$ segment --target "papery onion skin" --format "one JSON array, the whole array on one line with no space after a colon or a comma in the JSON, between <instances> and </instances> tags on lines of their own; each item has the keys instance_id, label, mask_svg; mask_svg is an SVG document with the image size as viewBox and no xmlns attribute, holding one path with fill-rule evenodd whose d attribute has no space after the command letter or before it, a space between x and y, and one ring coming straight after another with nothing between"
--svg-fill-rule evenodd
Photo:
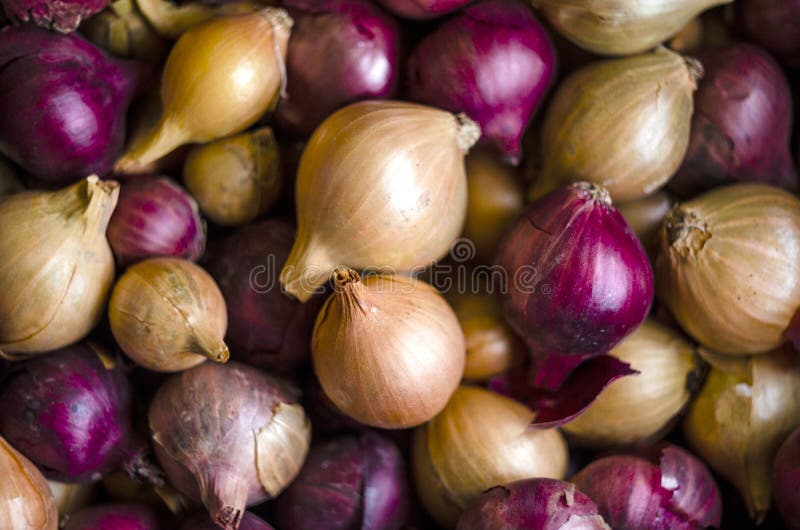
<instances>
[{"instance_id":1,"label":"papery onion skin","mask_svg":"<svg viewBox=\"0 0 800 530\"><path fill-rule=\"evenodd\" d=\"M304 466L297 478L277 501L278 524L282 528L291 528L295 530L399 530L407 521L409 509L409 493L403 457L396 445L379 434L366 430L354 436L342 436L319 444L312 448Z\"/></svg>"},{"instance_id":2,"label":"papery onion skin","mask_svg":"<svg viewBox=\"0 0 800 530\"><path fill-rule=\"evenodd\" d=\"M454 11L471 2L473 0L378 0L382 5L397 15L405 18L414 19L425 19L438 17Z\"/></svg>"},{"instance_id":3,"label":"papery onion skin","mask_svg":"<svg viewBox=\"0 0 800 530\"><path fill-rule=\"evenodd\" d=\"M2 6L9 18L19 23L31 22L45 29L53 29L60 32L67 33L76 30L82 20L101 11L112 0L2 0Z\"/></svg>"},{"instance_id":4,"label":"papery onion skin","mask_svg":"<svg viewBox=\"0 0 800 530\"><path fill-rule=\"evenodd\" d=\"M459 518L457 530L512 530L520 528L531 530L611 530L600 515L594 502L571 483L553 479L533 478L513 482L503 486L496 486L483 493Z\"/></svg>"},{"instance_id":5,"label":"papery onion skin","mask_svg":"<svg viewBox=\"0 0 800 530\"><path fill-rule=\"evenodd\" d=\"M784 343L784 333L800 304L800 200L783 190L765 185L746 183L714 189L674 208L666 218L660 234L659 253L655 263L657 295L670 310L685 331L707 348L726 354L741 355L763 353Z\"/></svg>"},{"instance_id":6,"label":"papery onion skin","mask_svg":"<svg viewBox=\"0 0 800 530\"><path fill-rule=\"evenodd\" d=\"M122 148L125 136L126 111L134 94L139 73L134 64L111 57L76 34L60 35L38 28L24 26L3 28L0 32L0 108L0 152L37 178L49 184L67 184L94 174L107 174Z\"/></svg>"},{"instance_id":7,"label":"papery onion skin","mask_svg":"<svg viewBox=\"0 0 800 530\"><path fill-rule=\"evenodd\" d=\"M283 382L251 367L233 362L226 365L207 363L171 377L160 387L149 408L149 421L156 454L171 484L182 493L196 501L202 501L214 521L225 530L236 530L246 506L257 504L278 495L298 473L306 456L310 439L310 428L302 408L297 402L294 390Z\"/></svg>"},{"instance_id":8,"label":"papery onion skin","mask_svg":"<svg viewBox=\"0 0 800 530\"><path fill-rule=\"evenodd\" d=\"M794 166L789 145L792 127L793 110L791 91L787 80L780 67L771 56L759 47L745 43L738 43L707 51L697 56L704 66L704 73L694 97L695 106L690 144L681 168L669 184L669 189L682 197L689 197L718 186L737 182L756 181L781 187L791 191L798 188L798 176Z\"/></svg>"},{"instance_id":9,"label":"papery onion skin","mask_svg":"<svg viewBox=\"0 0 800 530\"><path fill-rule=\"evenodd\" d=\"M674 195L664 189L653 194L634 201L617 204L617 208L631 228L635 233L653 261L657 251L658 235L665 217L676 202Z\"/></svg>"},{"instance_id":10,"label":"papery onion skin","mask_svg":"<svg viewBox=\"0 0 800 530\"><path fill-rule=\"evenodd\" d=\"M185 190L167 178L161 177L140 177L122 182L119 200L107 228L107 236L118 263L123 266L148 258L163 256L197 260L205 251L205 224L199 213L197 203Z\"/></svg>"},{"instance_id":11,"label":"papery onion skin","mask_svg":"<svg viewBox=\"0 0 800 530\"><path fill-rule=\"evenodd\" d=\"M80 511L70 516L64 530L159 530L158 520L151 508L140 504L106 504L104 505L97 505Z\"/></svg>"},{"instance_id":12,"label":"papery onion skin","mask_svg":"<svg viewBox=\"0 0 800 530\"><path fill-rule=\"evenodd\" d=\"M494 146L511 162L518 163L521 157L521 138L530 120L540 105L556 76L556 55L548 34L527 5L517 0L486 0L470 6L444 23L419 43L408 59L409 97L413 100L455 112L464 112L481 126L482 140Z\"/></svg>"},{"instance_id":13,"label":"papery onion skin","mask_svg":"<svg viewBox=\"0 0 800 530\"><path fill-rule=\"evenodd\" d=\"M114 0L109 7L97 15L92 17L81 25L81 32L94 44L118 57L133 58L139 59L148 64L155 65L160 63L168 51L168 42L157 34L147 21L138 8L138 3L134 0Z\"/></svg>"},{"instance_id":14,"label":"papery onion skin","mask_svg":"<svg viewBox=\"0 0 800 530\"><path fill-rule=\"evenodd\" d=\"M781 446L775 458L773 466L773 493L776 506L783 520L790 530L800 529L800 429L796 429L793 433L788 436Z\"/></svg>"},{"instance_id":15,"label":"papery onion skin","mask_svg":"<svg viewBox=\"0 0 800 530\"><path fill-rule=\"evenodd\" d=\"M288 96L279 102L275 118L277 126L294 134L308 136L329 115L339 108L358 100L391 98L396 95L400 74L400 28L395 20L372 2L364 0L284 0L283 4L295 22L289 44L286 63Z\"/></svg>"},{"instance_id":16,"label":"papery onion skin","mask_svg":"<svg viewBox=\"0 0 800 530\"><path fill-rule=\"evenodd\" d=\"M4 477L0 485L0 526L5 530L58 530L58 513L55 501L44 477L36 466L11 446L4 438L0 437L0 476Z\"/></svg>"},{"instance_id":17,"label":"papery onion skin","mask_svg":"<svg viewBox=\"0 0 800 530\"><path fill-rule=\"evenodd\" d=\"M800 0L740 0L736 4L741 25L749 39L763 46L778 56L783 62L792 67L800 66L800 11Z\"/></svg>"},{"instance_id":18,"label":"papery onion skin","mask_svg":"<svg viewBox=\"0 0 800 530\"><path fill-rule=\"evenodd\" d=\"M248 511L243 514L238 530L275 530L272 526L251 512ZM187 521L181 528L181 530L219 530L220 527L213 522L206 514L200 514Z\"/></svg>"}]
</instances>

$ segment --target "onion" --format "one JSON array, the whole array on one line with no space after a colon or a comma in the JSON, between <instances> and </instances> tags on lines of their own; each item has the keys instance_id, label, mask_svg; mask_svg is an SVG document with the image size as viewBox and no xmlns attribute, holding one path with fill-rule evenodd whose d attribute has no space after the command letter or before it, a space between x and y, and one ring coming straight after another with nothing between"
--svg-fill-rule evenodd
<instances>
[{"instance_id":1,"label":"onion","mask_svg":"<svg viewBox=\"0 0 800 530\"><path fill-rule=\"evenodd\" d=\"M153 65L160 64L168 50L168 43L153 30L138 8L136 0L114 0L109 7L97 15L91 18L81 25L81 31L93 43L118 57L136 58Z\"/></svg>"},{"instance_id":2,"label":"onion","mask_svg":"<svg viewBox=\"0 0 800 530\"><path fill-rule=\"evenodd\" d=\"M20 23L31 22L41 27L67 33L75 30L83 20L101 11L112 0L1 0L2 8L11 20Z\"/></svg>"},{"instance_id":3,"label":"onion","mask_svg":"<svg viewBox=\"0 0 800 530\"><path fill-rule=\"evenodd\" d=\"M760 44L775 54L792 67L800 66L800 0L739 0L736 4L740 20L745 32L749 39Z\"/></svg>"},{"instance_id":4,"label":"onion","mask_svg":"<svg viewBox=\"0 0 800 530\"><path fill-rule=\"evenodd\" d=\"M521 528L529 530L610 530L609 526L605 523L594 502L571 483L553 479L534 478L517 481L503 486L496 486L483 493L461 516L456 530L491 530Z\"/></svg>"},{"instance_id":5,"label":"onion","mask_svg":"<svg viewBox=\"0 0 800 530\"><path fill-rule=\"evenodd\" d=\"M20 180L14 168L7 162L4 159L0 158L0 197L13 194L24 190L25 189Z\"/></svg>"},{"instance_id":6,"label":"onion","mask_svg":"<svg viewBox=\"0 0 800 530\"><path fill-rule=\"evenodd\" d=\"M506 271L507 290L502 298L505 314L512 327L525 338L534 357L542 367L536 375L535 385L558 388L574 366L583 359L604 354L642 323L648 314L653 298L653 274L645 252L635 235L611 202L606 189L596 185L580 182L556 190L533 203L512 226L499 248L496 263Z\"/></svg>"},{"instance_id":7,"label":"onion","mask_svg":"<svg viewBox=\"0 0 800 530\"><path fill-rule=\"evenodd\" d=\"M132 63L124 62L111 57L75 34L61 35L33 27L10 27L0 30L0 116L0 152L37 178L54 185L72 182L94 173L102 175L108 172L123 146L127 108L133 96L138 74Z\"/></svg>"},{"instance_id":8,"label":"onion","mask_svg":"<svg viewBox=\"0 0 800 530\"><path fill-rule=\"evenodd\" d=\"M676 202L675 196L664 189L653 194L634 201L617 204L618 209L647 251L652 260L657 252L657 238L665 217Z\"/></svg>"},{"instance_id":9,"label":"onion","mask_svg":"<svg viewBox=\"0 0 800 530\"><path fill-rule=\"evenodd\" d=\"M776 506L789 530L795 530L800 529L800 427L790 434L781 446L775 458L773 468L773 493Z\"/></svg>"},{"instance_id":10,"label":"onion","mask_svg":"<svg viewBox=\"0 0 800 530\"><path fill-rule=\"evenodd\" d=\"M484 141L492 143L510 162L517 163L521 156L521 138L531 118L538 108L555 78L555 51L546 31L526 5L516 0L485 0L469 7L443 24L421 42L412 53L408 61L409 95L411 99L456 112L464 112L480 125Z\"/></svg>"},{"instance_id":11,"label":"onion","mask_svg":"<svg viewBox=\"0 0 800 530\"><path fill-rule=\"evenodd\" d=\"M141 177L123 182L120 192L118 204L109 222L107 236L118 263L123 266L148 258L162 256L183 258L195 261L202 255L205 247L205 225L199 214L197 204L185 190L168 179L161 177Z\"/></svg>"},{"instance_id":12,"label":"onion","mask_svg":"<svg viewBox=\"0 0 800 530\"><path fill-rule=\"evenodd\" d=\"M712 526L719 527L722 509L720 493L712 475L701 461L683 449L672 445L664 445L659 448L654 448L649 455L635 456L631 455L609 456L595 461L575 475L572 480L580 489L596 502L600 513L614 530L698 530Z\"/></svg>"},{"instance_id":13,"label":"onion","mask_svg":"<svg viewBox=\"0 0 800 530\"><path fill-rule=\"evenodd\" d=\"M58 513L55 501L45 479L35 465L17 451L4 439L0 436L0 475L3 479L0 483L0 528L7 530L58 530Z\"/></svg>"},{"instance_id":14,"label":"onion","mask_svg":"<svg viewBox=\"0 0 800 530\"><path fill-rule=\"evenodd\" d=\"M310 428L302 408L296 401L293 390L280 381L253 368L233 362L226 365L207 363L171 377L160 387L150 405L149 420L157 457L172 484L182 493L206 506L213 520L225 530L237 530L246 506L257 504L277 495L294 479L301 467L308 451Z\"/></svg>"},{"instance_id":15,"label":"onion","mask_svg":"<svg viewBox=\"0 0 800 530\"><path fill-rule=\"evenodd\" d=\"M90 504L95 494L96 485L93 483L67 483L50 480L48 480L48 486L54 497L57 506L58 512L61 517L70 515ZM128 475L122 473L122 475L133 481Z\"/></svg>"},{"instance_id":16,"label":"onion","mask_svg":"<svg viewBox=\"0 0 800 530\"><path fill-rule=\"evenodd\" d=\"M403 458L395 444L380 435L366 430L355 436L344 436L313 446L304 466L297 478L277 501L278 525L283 528L298 530L398 530L405 525L409 509L409 494Z\"/></svg>"},{"instance_id":17,"label":"onion","mask_svg":"<svg viewBox=\"0 0 800 530\"><path fill-rule=\"evenodd\" d=\"M294 225L288 220L277 219L264 221L244 227L212 244L209 250L209 257L206 267L217 283L227 303L228 325L226 340L234 359L260 368L288 373L310 362L310 340L316 315L325 297L318 296L303 304L283 293L278 282L278 274L288 255L294 240Z\"/></svg>"},{"instance_id":18,"label":"onion","mask_svg":"<svg viewBox=\"0 0 800 530\"><path fill-rule=\"evenodd\" d=\"M441 16L456 10L469 3L473 0L378 0L382 5L397 15L405 18L416 19L423 19Z\"/></svg>"},{"instance_id":19,"label":"onion","mask_svg":"<svg viewBox=\"0 0 800 530\"><path fill-rule=\"evenodd\" d=\"M96 481L121 466L135 478L158 480L155 472L144 458L145 445L134 436L131 425L131 386L119 366L115 366L105 353L88 345L78 344L26 362L13 370L0 398L3 406L0 410L0 431L7 440L43 469L49 478L72 482Z\"/></svg>"},{"instance_id":20,"label":"onion","mask_svg":"<svg viewBox=\"0 0 800 530\"><path fill-rule=\"evenodd\" d=\"M400 30L394 19L369 0L283 0L295 22L288 48L286 69L287 73L288 98L280 100L275 119L280 127L299 135L308 136L329 115L339 108L359 100L394 97L397 91L400 59Z\"/></svg>"},{"instance_id":21,"label":"onion","mask_svg":"<svg viewBox=\"0 0 800 530\"><path fill-rule=\"evenodd\" d=\"M791 94L789 85L779 65L762 49L746 43L739 43L708 51L699 56L705 71L695 96L695 112L692 118L692 131L688 152L679 171L669 184L669 189L683 197L690 197L719 185L747 181L758 181L792 190L798 187L798 178L789 148L793 115Z\"/></svg>"},{"instance_id":22,"label":"onion","mask_svg":"<svg viewBox=\"0 0 800 530\"><path fill-rule=\"evenodd\" d=\"M307 375L303 389L304 407L317 434L332 434L346 432L365 427L363 424L349 417L340 411L336 407L325 394L317 379L312 373Z\"/></svg>"},{"instance_id":23,"label":"onion","mask_svg":"<svg viewBox=\"0 0 800 530\"><path fill-rule=\"evenodd\" d=\"M94 506L80 511L70 516L64 530L159 530L159 525L155 514L148 506L133 504L107 504Z\"/></svg>"},{"instance_id":24,"label":"onion","mask_svg":"<svg viewBox=\"0 0 800 530\"><path fill-rule=\"evenodd\" d=\"M263 520L250 512L244 512L239 525L238 530L274 530L273 527ZM220 527L213 522L206 514L200 514L187 521L181 528L181 530L219 530Z\"/></svg>"}]
</instances>

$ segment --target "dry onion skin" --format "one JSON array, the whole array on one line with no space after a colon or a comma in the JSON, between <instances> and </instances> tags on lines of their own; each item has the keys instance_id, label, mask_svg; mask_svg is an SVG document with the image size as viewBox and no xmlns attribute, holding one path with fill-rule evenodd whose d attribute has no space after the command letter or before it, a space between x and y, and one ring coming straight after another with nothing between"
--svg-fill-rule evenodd
<instances>
[{"instance_id":1,"label":"dry onion skin","mask_svg":"<svg viewBox=\"0 0 800 530\"><path fill-rule=\"evenodd\" d=\"M461 513L488 488L527 478L563 478L567 470L567 447L560 433L554 429L541 430L528 428L535 414L525 406L510 399L477 387L463 386L457 390L444 410L432 420L415 431L412 448L413 469L416 486L425 507L438 523L448 528L454 527Z\"/></svg>"},{"instance_id":2,"label":"dry onion skin","mask_svg":"<svg viewBox=\"0 0 800 530\"><path fill-rule=\"evenodd\" d=\"M371 275L361 278L353 269L341 268L334 272L334 292L319 312L312 339L312 354L315 372L326 395L341 412L364 424L390 429L413 427L428 421L443 409L460 382L464 367L464 339L457 317L442 296L426 283L402 276L386 275Z\"/></svg>"},{"instance_id":3,"label":"dry onion skin","mask_svg":"<svg viewBox=\"0 0 800 530\"><path fill-rule=\"evenodd\" d=\"M672 209L666 218L660 233L659 252L655 265L657 295L666 305L683 328L705 347L721 353L742 355L762 353L778 347L784 340L784 333L800 304L800 201L793 195L780 189L760 184L738 184L710 191Z\"/></svg>"},{"instance_id":4,"label":"dry onion skin","mask_svg":"<svg viewBox=\"0 0 800 530\"><path fill-rule=\"evenodd\" d=\"M592 63L566 78L558 87L545 115L541 139L542 167L529 194L531 198L537 198L567 182L588 181L606 188L615 202L631 201L653 193L666 183L679 168L689 144L694 92L702 69L699 63L664 48L659 48L653 52L626 58Z\"/></svg>"},{"instance_id":5,"label":"dry onion skin","mask_svg":"<svg viewBox=\"0 0 800 530\"><path fill-rule=\"evenodd\" d=\"M480 135L479 127L463 114L458 116L426 106L396 101L365 101L345 107L327 118L311 137L302 156L297 176L296 199L298 230L297 239L281 273L280 282L291 295L305 302L316 289L327 281L332 271L340 265L358 269L388 267L398 272L426 266L445 255L451 244L461 233L466 213L467 191L464 156Z\"/></svg>"},{"instance_id":6,"label":"dry onion skin","mask_svg":"<svg viewBox=\"0 0 800 530\"><path fill-rule=\"evenodd\" d=\"M54 350L78 341L89 333L102 316L114 276L114 258L105 234L107 225L118 199L119 187L115 181L100 181L95 175L55 192L31 191L3 197L0 203L0 258L0 350L8 359Z\"/></svg>"},{"instance_id":7,"label":"dry onion skin","mask_svg":"<svg viewBox=\"0 0 800 530\"><path fill-rule=\"evenodd\" d=\"M0 497L0 527L4 530L56 530L58 526L58 513L56 504L47 482L36 466L12 447L4 438L0 437Z\"/></svg>"},{"instance_id":8,"label":"dry onion skin","mask_svg":"<svg viewBox=\"0 0 800 530\"><path fill-rule=\"evenodd\" d=\"M639 0L635 1L619 0L531 0L560 33L582 48L600 55L628 55L646 51L660 44L676 34L698 14L712 7L732 2L734 0Z\"/></svg>"}]
</instances>

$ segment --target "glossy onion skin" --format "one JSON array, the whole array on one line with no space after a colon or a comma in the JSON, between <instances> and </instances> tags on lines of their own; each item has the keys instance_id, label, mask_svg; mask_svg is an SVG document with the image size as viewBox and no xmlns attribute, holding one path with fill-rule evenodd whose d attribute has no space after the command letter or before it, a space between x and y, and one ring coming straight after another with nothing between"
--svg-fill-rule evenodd
<instances>
[{"instance_id":1,"label":"glossy onion skin","mask_svg":"<svg viewBox=\"0 0 800 530\"><path fill-rule=\"evenodd\" d=\"M108 504L92 506L70 515L63 530L159 530L158 520L152 509L145 505L129 504Z\"/></svg>"}]
</instances>

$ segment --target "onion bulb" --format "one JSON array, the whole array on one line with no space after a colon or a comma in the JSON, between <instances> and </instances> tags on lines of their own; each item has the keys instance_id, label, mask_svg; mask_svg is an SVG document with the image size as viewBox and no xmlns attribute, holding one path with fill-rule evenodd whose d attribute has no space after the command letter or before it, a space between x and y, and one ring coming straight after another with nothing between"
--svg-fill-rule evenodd
<instances>
[{"instance_id":1,"label":"onion bulb","mask_svg":"<svg viewBox=\"0 0 800 530\"><path fill-rule=\"evenodd\" d=\"M254 13L221 17L192 28L182 35L169 54L163 73L161 83L162 116L157 125L131 145L115 166L115 171L123 173L139 172L183 144L195 142L204 143L242 131L257 121L276 100L284 82L284 64L287 44L292 21L284 9L265 8Z\"/></svg>"},{"instance_id":2,"label":"onion bulb","mask_svg":"<svg viewBox=\"0 0 800 530\"><path fill-rule=\"evenodd\" d=\"M70 344L83 338L101 318L114 276L114 262L112 253L105 235L107 224L118 199L119 187L115 181L100 181L95 175L68 187L54 192L32 191L3 197L0 203L0 259L0 331L0 349L7 357L50 351Z\"/></svg>"},{"instance_id":3,"label":"onion bulb","mask_svg":"<svg viewBox=\"0 0 800 530\"><path fill-rule=\"evenodd\" d=\"M61 516L68 515L87 506L92 500L95 493L95 483L70 483L48 480L48 485L54 496L58 511Z\"/></svg>"},{"instance_id":4,"label":"onion bulb","mask_svg":"<svg viewBox=\"0 0 800 530\"><path fill-rule=\"evenodd\" d=\"M800 529L800 428L798 428L782 443L774 460L773 469L772 484L776 507L782 518L790 530Z\"/></svg>"},{"instance_id":5,"label":"onion bulb","mask_svg":"<svg viewBox=\"0 0 800 530\"><path fill-rule=\"evenodd\" d=\"M136 0L137 6L154 30L163 37L171 39L177 39L186 31L211 19L217 17L252 13L258 10L261 5L268 5L272 2L253 3L247 0L233 1L227 0L219 2L215 1L199 1L173 2L169 0Z\"/></svg>"},{"instance_id":6,"label":"onion bulb","mask_svg":"<svg viewBox=\"0 0 800 530\"><path fill-rule=\"evenodd\" d=\"M325 393L339 410L361 423L383 428L407 428L424 423L441 411L458 385L464 369L464 338L456 316L445 300L432 288L423 282L396 275L369 275L362 279L353 269L341 268L334 272L334 292L319 312L312 339L312 355L316 374Z\"/></svg>"},{"instance_id":7,"label":"onion bulb","mask_svg":"<svg viewBox=\"0 0 800 530\"><path fill-rule=\"evenodd\" d=\"M655 263L657 294L686 331L707 348L726 354L753 354L767 352L784 342L784 333L800 305L800 200L788 192L762 184L738 184L715 189L673 208L665 219L660 235L659 254Z\"/></svg>"},{"instance_id":8,"label":"onion bulb","mask_svg":"<svg viewBox=\"0 0 800 530\"><path fill-rule=\"evenodd\" d=\"M0 437L0 477L4 477L0 481L0 527L4 530L58 530L58 512L54 498L44 477L35 465L12 447L4 438Z\"/></svg>"},{"instance_id":9,"label":"onion bulb","mask_svg":"<svg viewBox=\"0 0 800 530\"><path fill-rule=\"evenodd\" d=\"M108 8L81 25L81 31L93 43L117 56L140 59L151 64L159 64L166 54L168 50L167 42L157 34L144 17L138 8L136 0L114 0Z\"/></svg>"},{"instance_id":10,"label":"onion bulb","mask_svg":"<svg viewBox=\"0 0 800 530\"><path fill-rule=\"evenodd\" d=\"M296 202L298 221L297 240L282 270L280 282L289 293L305 302L319 286L325 283L336 266L341 265L356 268L390 268L404 271L427 265L446 254L452 242L459 236L464 222L467 198L464 156L479 137L479 127L466 117L419 105L392 101L366 101L347 106L327 118L310 139L303 154L297 176Z\"/></svg>"}]
</instances>

